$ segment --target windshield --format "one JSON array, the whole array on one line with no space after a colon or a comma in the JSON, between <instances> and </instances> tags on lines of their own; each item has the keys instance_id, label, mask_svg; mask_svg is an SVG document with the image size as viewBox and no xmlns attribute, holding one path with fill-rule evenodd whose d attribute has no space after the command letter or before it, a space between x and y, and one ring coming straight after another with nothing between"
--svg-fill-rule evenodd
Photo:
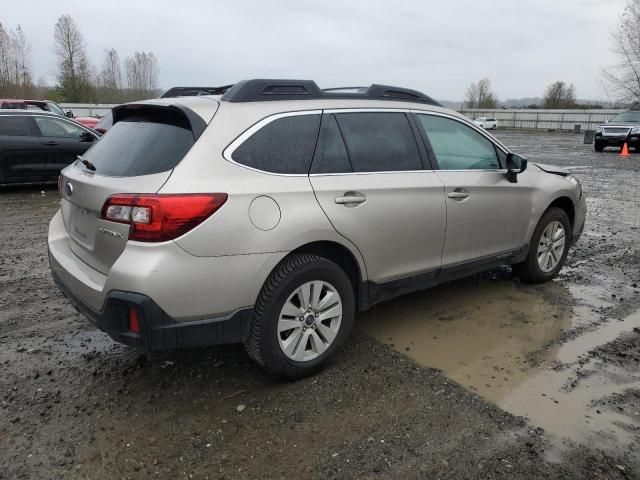
<instances>
[{"instance_id":1,"label":"windshield","mask_svg":"<svg viewBox=\"0 0 640 480\"><path fill-rule=\"evenodd\" d=\"M147 175L171 170L180 162L194 143L194 137L185 118L175 114L147 112L141 112L117 122L96 144L84 154L83 158L88 160L95 165L97 174L121 177ZM75 164L81 168L82 164Z\"/></svg>"},{"instance_id":2,"label":"windshield","mask_svg":"<svg viewBox=\"0 0 640 480\"><path fill-rule=\"evenodd\" d=\"M640 123L640 111L628 111L630 112L625 112L617 115L612 118L609 122L627 122Z\"/></svg>"}]
</instances>

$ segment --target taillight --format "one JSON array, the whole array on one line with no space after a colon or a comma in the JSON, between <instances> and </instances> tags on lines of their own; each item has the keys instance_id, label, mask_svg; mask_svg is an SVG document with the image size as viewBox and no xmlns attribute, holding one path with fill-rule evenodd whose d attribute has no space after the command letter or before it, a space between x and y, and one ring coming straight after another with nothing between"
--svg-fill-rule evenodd
<instances>
[{"instance_id":1,"label":"taillight","mask_svg":"<svg viewBox=\"0 0 640 480\"><path fill-rule=\"evenodd\" d=\"M228 197L226 193L214 193L210 194L118 194L110 196L103 205L101 218L105 220L127 224L131 226L128 239L145 242L160 242L175 239L197 226L209 217L225 203Z\"/></svg>"}]
</instances>

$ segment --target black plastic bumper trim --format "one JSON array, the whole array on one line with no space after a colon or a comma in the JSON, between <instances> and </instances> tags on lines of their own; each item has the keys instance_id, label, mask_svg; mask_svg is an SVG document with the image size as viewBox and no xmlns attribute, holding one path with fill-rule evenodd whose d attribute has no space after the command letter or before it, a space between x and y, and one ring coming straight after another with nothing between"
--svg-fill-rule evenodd
<instances>
[{"instance_id":1,"label":"black plastic bumper trim","mask_svg":"<svg viewBox=\"0 0 640 480\"><path fill-rule=\"evenodd\" d=\"M252 316L253 308L249 307L239 309L225 316L201 319L192 321L177 321L170 316L149 297L137 293L121 291L111 291L100 311L96 311L83 302L52 272L54 280L64 295L89 321L116 341L150 351L224 344L241 342L247 337ZM137 309L141 332L138 334L128 331L128 313L130 308Z\"/></svg>"}]
</instances>

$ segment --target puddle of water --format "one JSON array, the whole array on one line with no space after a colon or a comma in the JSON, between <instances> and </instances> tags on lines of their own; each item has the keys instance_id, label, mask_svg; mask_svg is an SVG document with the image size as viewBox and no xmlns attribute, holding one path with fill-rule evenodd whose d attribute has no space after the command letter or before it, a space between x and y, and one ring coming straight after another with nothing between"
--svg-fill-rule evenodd
<instances>
[{"instance_id":1,"label":"puddle of water","mask_svg":"<svg viewBox=\"0 0 640 480\"><path fill-rule=\"evenodd\" d=\"M640 311L622 321L611 320L556 347L541 351L543 347L573 327L590 326L598 318L592 309L611 306L597 289L572 286L570 290L557 281L546 285L543 290L504 282L483 282L477 284L465 281L452 283L385 303L359 316L358 328L424 365L440 369L449 377L513 414L526 417L558 440L566 438L580 442L609 440L614 445L629 444L634 437L623 427L629 423L629 417L602 409L599 415L593 402L630 388L640 388L640 377L597 361L584 365L578 361L590 351L615 339L623 333L640 326ZM535 352L542 357L542 366L533 369L526 360L527 355ZM550 298L560 299L566 295L578 304L574 307L555 304ZM579 375L581 370L592 370L589 375Z\"/></svg>"},{"instance_id":2,"label":"puddle of water","mask_svg":"<svg viewBox=\"0 0 640 480\"><path fill-rule=\"evenodd\" d=\"M528 374L527 354L534 352L563 333L572 324L572 310L569 306L552 304L538 293L526 291L509 282L483 282L478 285L463 280L381 304L359 316L359 327L380 341L407 355L422 364L443 370L448 376L494 402L498 400L525 380ZM553 293L559 296L570 295L569 291L559 284L549 284L558 291Z\"/></svg>"},{"instance_id":3,"label":"puddle of water","mask_svg":"<svg viewBox=\"0 0 640 480\"><path fill-rule=\"evenodd\" d=\"M576 362L588 352L615 339L622 334L640 325L640 314L637 313L620 322L613 320L599 328L576 338L562 345L553 356L562 363L575 362L568 368L558 371L542 367L530 371L527 380L497 402L500 407L514 414L527 417L532 423L559 438L567 438L584 443L592 441L601 443L605 439L617 444L629 445L633 440L633 434L624 428L629 422L629 417L594 406L594 402L629 389L640 389L640 377L626 373L620 369L609 365L589 365L587 369L595 368L595 372L584 378L580 378L579 371L581 365ZM569 387L570 382L580 379L575 387Z\"/></svg>"}]
</instances>

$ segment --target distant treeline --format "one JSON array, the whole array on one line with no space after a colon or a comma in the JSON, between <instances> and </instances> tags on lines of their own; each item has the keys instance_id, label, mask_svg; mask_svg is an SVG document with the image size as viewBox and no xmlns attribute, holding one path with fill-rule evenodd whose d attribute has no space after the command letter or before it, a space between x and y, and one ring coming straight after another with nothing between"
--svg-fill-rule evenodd
<instances>
[{"instance_id":1,"label":"distant treeline","mask_svg":"<svg viewBox=\"0 0 640 480\"><path fill-rule=\"evenodd\" d=\"M47 85L43 76L34 82L31 63L31 45L19 24L15 29L6 29L0 22L0 98L45 98L60 102L77 103L118 103L155 97L159 95L158 80L158 61L153 52L135 52L122 62L118 53L114 48L106 50L101 68L96 68L88 57L84 38L79 28L71 16L63 15L57 21L54 27L53 42L53 52L57 60L57 82L55 86Z\"/></svg>"}]
</instances>

